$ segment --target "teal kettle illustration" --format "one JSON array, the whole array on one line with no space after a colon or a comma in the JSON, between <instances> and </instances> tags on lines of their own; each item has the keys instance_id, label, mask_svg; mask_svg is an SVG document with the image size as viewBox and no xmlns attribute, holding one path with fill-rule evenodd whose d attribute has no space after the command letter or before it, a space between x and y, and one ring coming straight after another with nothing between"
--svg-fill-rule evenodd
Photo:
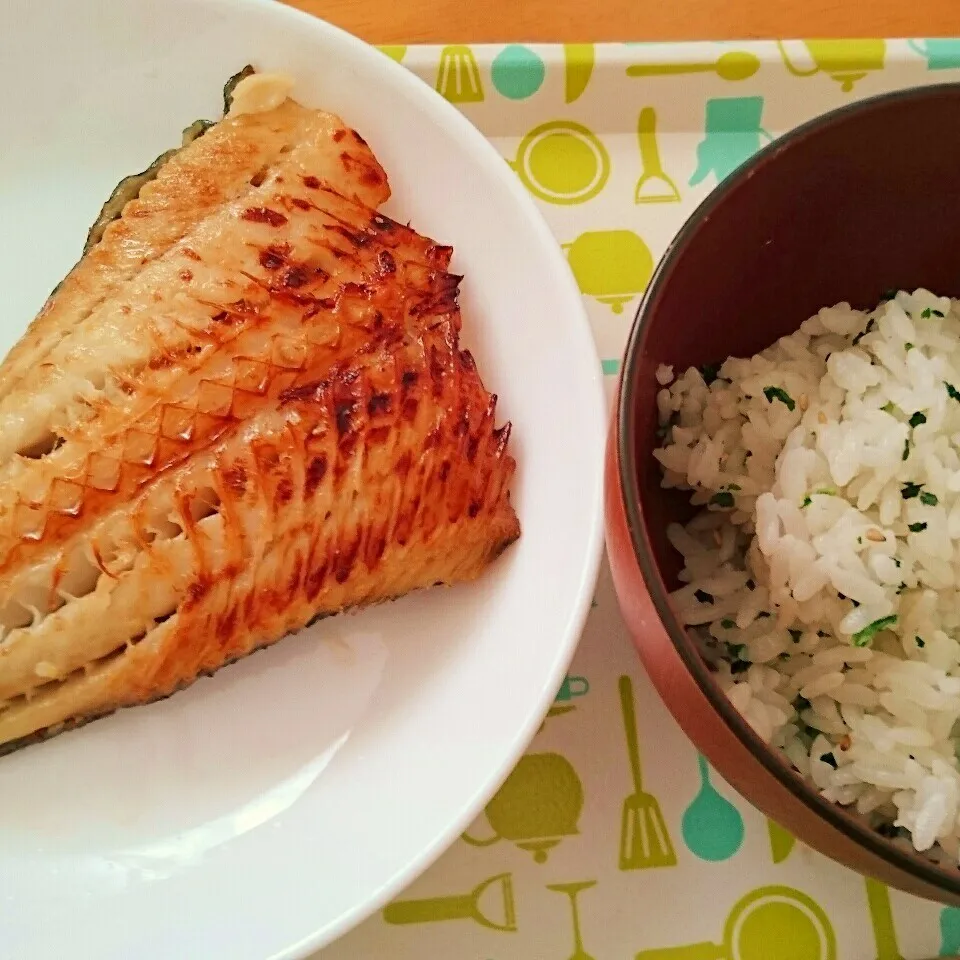
<instances>
[{"instance_id":1,"label":"teal kettle illustration","mask_svg":"<svg viewBox=\"0 0 960 960\"><path fill-rule=\"evenodd\" d=\"M556 701L568 701L572 699L586 695L589 691L590 687L587 678L580 676L567 675L555 698Z\"/></svg>"},{"instance_id":2,"label":"teal kettle illustration","mask_svg":"<svg viewBox=\"0 0 960 960\"><path fill-rule=\"evenodd\" d=\"M712 172L719 183L761 148L763 140L772 141L773 137L761 127L761 122L764 100L761 96L733 98L716 98L707 101L705 113L705 136L697 148L697 168L689 180L690 186L697 186Z\"/></svg>"},{"instance_id":3,"label":"teal kettle illustration","mask_svg":"<svg viewBox=\"0 0 960 960\"><path fill-rule=\"evenodd\" d=\"M911 48L926 58L928 70L960 69L960 38L931 38L922 40L909 40L908 43Z\"/></svg>"}]
</instances>

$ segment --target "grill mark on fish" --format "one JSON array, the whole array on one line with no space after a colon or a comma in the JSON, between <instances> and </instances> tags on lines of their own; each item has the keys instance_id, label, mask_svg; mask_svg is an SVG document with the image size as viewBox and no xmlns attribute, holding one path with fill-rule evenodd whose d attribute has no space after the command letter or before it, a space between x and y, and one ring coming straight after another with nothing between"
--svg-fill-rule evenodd
<instances>
[{"instance_id":1,"label":"grill mark on fish","mask_svg":"<svg viewBox=\"0 0 960 960\"><path fill-rule=\"evenodd\" d=\"M270 271L277 270L286 263L286 259L290 252L289 244L275 244L264 248L260 253L258 258L261 266L265 269Z\"/></svg>"},{"instance_id":2,"label":"grill mark on fish","mask_svg":"<svg viewBox=\"0 0 960 960\"><path fill-rule=\"evenodd\" d=\"M252 207L245 210L241 213L241 219L251 222L265 224L275 228L285 225L288 221L287 217L279 212L266 207Z\"/></svg>"}]
</instances>

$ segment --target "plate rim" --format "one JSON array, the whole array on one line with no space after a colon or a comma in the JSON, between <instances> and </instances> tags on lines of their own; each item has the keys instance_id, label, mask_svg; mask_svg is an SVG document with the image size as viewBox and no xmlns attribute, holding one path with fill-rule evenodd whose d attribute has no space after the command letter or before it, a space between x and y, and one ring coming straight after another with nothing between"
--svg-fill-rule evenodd
<instances>
[{"instance_id":1,"label":"plate rim","mask_svg":"<svg viewBox=\"0 0 960 960\"><path fill-rule=\"evenodd\" d=\"M566 345L578 368L578 381L590 405L583 407L585 423L594 422L596 459L586 476L589 483L581 502L587 538L577 577L577 591L570 604L566 631L557 637L551 658L552 670L542 678L542 694L530 702L526 721L517 729L497 766L473 795L464 798L462 812L434 834L433 840L382 882L374 895L365 897L324 924L319 917L312 932L266 956L263 960L303 960L348 933L381 909L421 875L445 853L500 788L531 742L577 649L593 600L604 553L603 450L609 411L601 362L583 299L558 242L536 204L494 146L468 118L412 72L369 43L325 19L274 0L184 0L200 8L204 7L230 17L269 16L285 31L298 32L307 43L326 41L348 53L352 62L370 65L372 73L383 73L443 131L468 149L479 167L488 169L535 234L543 256L555 268L550 278L569 307L571 335Z\"/></svg>"},{"instance_id":2,"label":"plate rim","mask_svg":"<svg viewBox=\"0 0 960 960\"><path fill-rule=\"evenodd\" d=\"M431 112L447 118L453 133L467 142L473 155L487 156L492 170L496 163L502 164L501 182L522 210L559 267L572 305L577 304L578 328L589 349L586 353L594 364L593 389L599 454L595 470L593 499L589 506L590 543L581 572L579 593L571 609L571 628L557 648L563 652L557 661L558 683L574 657L582 635L598 580L605 542L603 490L604 464L602 454L608 415L604 381L599 355L582 296L560 247L541 212L490 141L469 119L413 73L362 39L320 17L283 5L282 14L290 17L291 24L310 24L311 29L325 30L364 57L382 56L389 73L416 95ZM267 960L306 960L314 952L329 945L370 918L431 867L447 851L501 787L536 734L554 694L548 692L536 705L527 722L518 730L513 743L496 772L464 808L464 812L437 835L431 844L386 882L375 897L345 912L335 921L276 954ZM276 0L229 0L231 6L252 8L278 4ZM197 0L224 5L227 0Z\"/></svg>"}]
</instances>

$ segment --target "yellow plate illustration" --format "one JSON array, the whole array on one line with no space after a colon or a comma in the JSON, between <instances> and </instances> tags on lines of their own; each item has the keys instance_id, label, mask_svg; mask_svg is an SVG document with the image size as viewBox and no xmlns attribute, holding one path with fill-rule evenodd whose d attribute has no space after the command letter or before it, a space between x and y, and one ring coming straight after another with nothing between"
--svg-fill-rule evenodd
<instances>
[{"instance_id":1,"label":"yellow plate illustration","mask_svg":"<svg viewBox=\"0 0 960 960\"><path fill-rule=\"evenodd\" d=\"M640 951L635 960L837 960L836 939L831 923L820 905L801 891L785 886L776 885L758 888L741 898L732 909L726 920L722 944L704 943Z\"/></svg>"},{"instance_id":2,"label":"yellow plate illustration","mask_svg":"<svg viewBox=\"0 0 960 960\"><path fill-rule=\"evenodd\" d=\"M611 166L608 152L596 135L583 125L572 121L558 120L544 123L530 131L521 141L516 160L511 163L526 188L535 196L547 202L558 204L578 204L592 199L603 189L609 179Z\"/></svg>"}]
</instances>

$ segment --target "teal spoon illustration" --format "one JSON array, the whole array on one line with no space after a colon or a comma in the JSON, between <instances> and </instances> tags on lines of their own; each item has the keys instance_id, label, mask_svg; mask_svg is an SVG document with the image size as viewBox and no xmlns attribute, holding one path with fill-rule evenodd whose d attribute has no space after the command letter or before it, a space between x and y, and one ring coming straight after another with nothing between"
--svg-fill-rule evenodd
<instances>
[{"instance_id":1,"label":"teal spoon illustration","mask_svg":"<svg viewBox=\"0 0 960 960\"><path fill-rule=\"evenodd\" d=\"M941 912L940 917L941 942L940 957L952 957L960 952L960 908L950 907L944 907Z\"/></svg>"},{"instance_id":2,"label":"teal spoon illustration","mask_svg":"<svg viewBox=\"0 0 960 960\"><path fill-rule=\"evenodd\" d=\"M710 781L709 767L706 759L698 753L698 761L701 783L700 790L685 812L682 819L682 836L687 847L698 858L708 861L723 861L733 856L743 843L745 829L742 817L736 807L715 790Z\"/></svg>"}]
</instances>

